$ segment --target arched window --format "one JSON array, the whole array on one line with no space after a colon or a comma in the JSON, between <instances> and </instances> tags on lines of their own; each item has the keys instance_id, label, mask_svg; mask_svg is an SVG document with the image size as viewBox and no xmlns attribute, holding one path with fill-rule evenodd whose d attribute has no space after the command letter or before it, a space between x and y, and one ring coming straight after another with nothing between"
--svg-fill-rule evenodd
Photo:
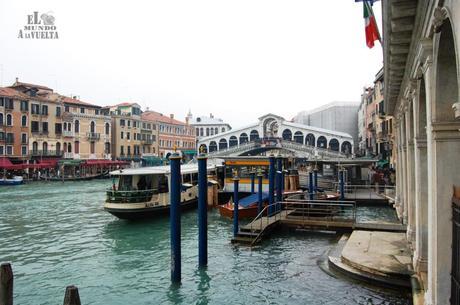
<instances>
[{"instance_id":1,"label":"arched window","mask_svg":"<svg viewBox=\"0 0 460 305\"><path fill-rule=\"evenodd\" d=\"M36 155L38 151L38 144L35 140L35 142L33 142L32 147L33 154L34 154Z\"/></svg>"},{"instance_id":2,"label":"arched window","mask_svg":"<svg viewBox=\"0 0 460 305\"><path fill-rule=\"evenodd\" d=\"M21 125L22 127L26 127L27 125L27 116L25 115L24 114L21 118Z\"/></svg>"},{"instance_id":3,"label":"arched window","mask_svg":"<svg viewBox=\"0 0 460 305\"><path fill-rule=\"evenodd\" d=\"M321 137L318 137L317 143L317 147L324 148L328 147L327 146L327 139L323 136L319 136Z\"/></svg>"},{"instance_id":4,"label":"arched window","mask_svg":"<svg viewBox=\"0 0 460 305\"><path fill-rule=\"evenodd\" d=\"M303 139L303 133L299 131L298 131L294 133L294 141L300 144L304 144Z\"/></svg>"},{"instance_id":5,"label":"arched window","mask_svg":"<svg viewBox=\"0 0 460 305\"><path fill-rule=\"evenodd\" d=\"M94 121L91 121L90 126L90 131L91 133L95 133L95 128L96 130L95 123Z\"/></svg>"},{"instance_id":6,"label":"arched window","mask_svg":"<svg viewBox=\"0 0 460 305\"><path fill-rule=\"evenodd\" d=\"M105 154L110 154L111 149L110 148L110 142L106 142L105 145Z\"/></svg>"},{"instance_id":7,"label":"arched window","mask_svg":"<svg viewBox=\"0 0 460 305\"><path fill-rule=\"evenodd\" d=\"M350 142L346 141L344 141L341 146L341 152L346 154L350 154L351 153L351 149L352 147Z\"/></svg>"},{"instance_id":8,"label":"arched window","mask_svg":"<svg viewBox=\"0 0 460 305\"><path fill-rule=\"evenodd\" d=\"M75 120L74 125L74 129L75 133L79 133L80 126L79 121L80 120Z\"/></svg>"},{"instance_id":9,"label":"arched window","mask_svg":"<svg viewBox=\"0 0 460 305\"><path fill-rule=\"evenodd\" d=\"M225 132L225 128L223 127L222 126L221 132Z\"/></svg>"},{"instance_id":10,"label":"arched window","mask_svg":"<svg viewBox=\"0 0 460 305\"><path fill-rule=\"evenodd\" d=\"M291 130L287 129L285 129L282 134L283 141L284 140L292 141L292 134Z\"/></svg>"},{"instance_id":11,"label":"arched window","mask_svg":"<svg viewBox=\"0 0 460 305\"><path fill-rule=\"evenodd\" d=\"M217 148L217 143L215 141L211 141L209 145L209 151L210 153L216 151L217 151L218 147Z\"/></svg>"},{"instance_id":12,"label":"arched window","mask_svg":"<svg viewBox=\"0 0 460 305\"><path fill-rule=\"evenodd\" d=\"M209 128L206 128L206 136L209 136L210 135L209 130ZM211 148L210 147L210 149L211 149Z\"/></svg>"},{"instance_id":13,"label":"arched window","mask_svg":"<svg viewBox=\"0 0 460 305\"><path fill-rule=\"evenodd\" d=\"M105 134L108 135L110 134L110 127L109 123L105 123Z\"/></svg>"},{"instance_id":14,"label":"arched window","mask_svg":"<svg viewBox=\"0 0 460 305\"><path fill-rule=\"evenodd\" d=\"M236 136L231 136L229 140L229 147L239 146L238 145L238 140Z\"/></svg>"},{"instance_id":15,"label":"arched window","mask_svg":"<svg viewBox=\"0 0 460 305\"><path fill-rule=\"evenodd\" d=\"M47 142L43 142L42 145L42 151L44 155L46 155L48 151L48 146Z\"/></svg>"},{"instance_id":16,"label":"arched window","mask_svg":"<svg viewBox=\"0 0 460 305\"><path fill-rule=\"evenodd\" d=\"M197 136L201 135L199 133L199 128L196 128L196 136Z\"/></svg>"},{"instance_id":17,"label":"arched window","mask_svg":"<svg viewBox=\"0 0 460 305\"><path fill-rule=\"evenodd\" d=\"M257 130L252 130L250 133L250 141L255 141L259 139L259 134Z\"/></svg>"},{"instance_id":18,"label":"arched window","mask_svg":"<svg viewBox=\"0 0 460 305\"><path fill-rule=\"evenodd\" d=\"M219 142L219 150L221 150L228 149L226 148L228 147L227 140L223 138L223 140L222 138Z\"/></svg>"},{"instance_id":19,"label":"arched window","mask_svg":"<svg viewBox=\"0 0 460 305\"><path fill-rule=\"evenodd\" d=\"M11 114L7 114L6 119L6 125L8 126L12 126L12 116Z\"/></svg>"},{"instance_id":20,"label":"arched window","mask_svg":"<svg viewBox=\"0 0 460 305\"><path fill-rule=\"evenodd\" d=\"M60 155L61 148L61 144L62 143L58 142L56 144L56 155Z\"/></svg>"},{"instance_id":21,"label":"arched window","mask_svg":"<svg viewBox=\"0 0 460 305\"><path fill-rule=\"evenodd\" d=\"M4 118L3 113L0 113L0 126L2 126L4 122Z\"/></svg>"},{"instance_id":22,"label":"arched window","mask_svg":"<svg viewBox=\"0 0 460 305\"><path fill-rule=\"evenodd\" d=\"M337 139L333 138L329 141L329 149L333 150L334 151L339 151L339 141Z\"/></svg>"},{"instance_id":23,"label":"arched window","mask_svg":"<svg viewBox=\"0 0 460 305\"><path fill-rule=\"evenodd\" d=\"M315 140L315 136L314 135L310 133L309 135L308 133L305 139L305 144L311 146L316 146Z\"/></svg>"},{"instance_id":24,"label":"arched window","mask_svg":"<svg viewBox=\"0 0 460 305\"><path fill-rule=\"evenodd\" d=\"M218 128L216 127L214 131L214 134L218 134Z\"/></svg>"},{"instance_id":25,"label":"arched window","mask_svg":"<svg viewBox=\"0 0 460 305\"><path fill-rule=\"evenodd\" d=\"M239 139L240 145L248 142L249 140L248 135L245 133L241 133Z\"/></svg>"}]
</instances>

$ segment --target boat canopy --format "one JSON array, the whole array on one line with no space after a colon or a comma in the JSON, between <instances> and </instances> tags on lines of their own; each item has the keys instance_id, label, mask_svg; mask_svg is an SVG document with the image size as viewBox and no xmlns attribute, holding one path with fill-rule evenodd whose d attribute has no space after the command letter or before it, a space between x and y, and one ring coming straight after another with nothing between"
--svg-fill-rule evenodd
<instances>
[{"instance_id":1,"label":"boat canopy","mask_svg":"<svg viewBox=\"0 0 460 305\"><path fill-rule=\"evenodd\" d=\"M116 176L133 175L143 175L166 174L170 174L170 166L154 166L152 167L133 168L123 169L117 170L110 172L110 175ZM187 164L181 165L181 174L195 173L198 172L198 166L195 162L194 164ZM217 163L212 160L208 160L207 169L210 170L214 169L218 167L222 167L222 164Z\"/></svg>"}]
</instances>

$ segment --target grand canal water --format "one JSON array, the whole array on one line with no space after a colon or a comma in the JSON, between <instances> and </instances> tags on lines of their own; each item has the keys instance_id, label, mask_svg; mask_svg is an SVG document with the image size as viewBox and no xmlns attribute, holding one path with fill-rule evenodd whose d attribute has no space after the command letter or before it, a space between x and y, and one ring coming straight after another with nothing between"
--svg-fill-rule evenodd
<instances>
[{"instance_id":1,"label":"grand canal water","mask_svg":"<svg viewBox=\"0 0 460 305\"><path fill-rule=\"evenodd\" d=\"M196 211L185 213L182 218L183 284L179 287L170 286L170 270L169 223L167 218L134 223L120 220L103 211L104 189L111 181L92 181L68 183L33 183L21 186L0 188L0 262L12 261L15 278L15 304L27 305L50 304L62 304L66 285L74 284L79 287L82 304L277 304L348 305L352 304L373 305L401 305L411 304L407 295L399 295L394 292L373 290L343 278L336 278L326 273L318 267L318 262L335 242L336 235L307 233L277 233L254 250L230 245L231 221L220 218L215 211L209 214L209 268L200 272L197 267L197 222ZM383 218L391 218L391 212L382 212ZM369 211L365 210L360 217L369 217Z\"/></svg>"}]
</instances>

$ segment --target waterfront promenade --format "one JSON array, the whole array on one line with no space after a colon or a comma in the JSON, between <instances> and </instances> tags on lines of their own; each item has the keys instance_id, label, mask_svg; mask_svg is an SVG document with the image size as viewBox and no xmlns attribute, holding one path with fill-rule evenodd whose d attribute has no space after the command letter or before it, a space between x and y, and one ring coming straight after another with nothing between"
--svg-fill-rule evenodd
<instances>
[{"instance_id":1,"label":"waterfront promenade","mask_svg":"<svg viewBox=\"0 0 460 305\"><path fill-rule=\"evenodd\" d=\"M216 211L209 211L209 267L200 271L197 267L197 249L198 235L196 209L182 215L183 281L179 288L170 285L169 222L167 218L138 222L128 222L118 219L103 211L104 189L112 184L108 179L99 181L55 183L48 182L32 183L17 187L5 187L0 189L0 260L12 262L15 275L15 304L58 304L62 302L66 285L74 284L79 287L82 304L288 304L364 304L403 305L410 304L409 296L399 295L393 291L377 291L365 287L346 278L332 276L322 270L327 260L326 254L337 241L338 236L331 234L279 231L255 248L236 247L230 243L232 232L231 220L221 218ZM384 220L394 219L394 211L380 207L362 207L357 216L361 221L377 216Z\"/></svg>"}]
</instances>

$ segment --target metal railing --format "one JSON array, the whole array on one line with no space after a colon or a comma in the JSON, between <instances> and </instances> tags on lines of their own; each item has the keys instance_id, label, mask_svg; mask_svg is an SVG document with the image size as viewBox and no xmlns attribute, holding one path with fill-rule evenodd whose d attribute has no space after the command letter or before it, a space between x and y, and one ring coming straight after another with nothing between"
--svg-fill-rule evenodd
<instances>
[{"instance_id":1,"label":"metal railing","mask_svg":"<svg viewBox=\"0 0 460 305\"><path fill-rule=\"evenodd\" d=\"M321 220L331 222L347 222L356 223L356 202L352 201L319 200L309 200L287 199L282 203L285 210L292 210L288 217L304 222L308 220Z\"/></svg>"},{"instance_id":2,"label":"metal railing","mask_svg":"<svg viewBox=\"0 0 460 305\"><path fill-rule=\"evenodd\" d=\"M345 184L344 189L345 195L347 199L373 199L373 194L382 197L387 197L394 198L390 196L392 194L394 195L395 190L395 186L387 185L383 184L367 185L369 184L363 185L357 185ZM334 182L334 189L339 193L340 187L339 182Z\"/></svg>"},{"instance_id":3,"label":"metal railing","mask_svg":"<svg viewBox=\"0 0 460 305\"><path fill-rule=\"evenodd\" d=\"M74 135L75 135L73 131L71 131L63 130L62 133L63 136L66 137L74 137Z\"/></svg>"},{"instance_id":4,"label":"metal railing","mask_svg":"<svg viewBox=\"0 0 460 305\"><path fill-rule=\"evenodd\" d=\"M263 229L272 223L274 223L279 220L280 220L282 216L281 204L277 202L272 204L266 205L256 217L249 224L245 226L245 229L249 229L251 233L256 233L257 235L252 243L254 243L260 238L263 233Z\"/></svg>"},{"instance_id":5,"label":"metal railing","mask_svg":"<svg viewBox=\"0 0 460 305\"><path fill-rule=\"evenodd\" d=\"M115 190L109 187L106 192L107 196L107 202L112 203L140 203L147 202L151 201L153 195L158 194L158 189L141 190L137 190L125 191Z\"/></svg>"},{"instance_id":6,"label":"metal railing","mask_svg":"<svg viewBox=\"0 0 460 305\"><path fill-rule=\"evenodd\" d=\"M460 257L460 200L454 197L452 200L452 258L451 281L451 297L450 302L452 305L456 304L460 304L460 265L459 261Z\"/></svg>"},{"instance_id":7,"label":"metal railing","mask_svg":"<svg viewBox=\"0 0 460 305\"><path fill-rule=\"evenodd\" d=\"M100 133L96 133L88 132L87 133L86 135L89 140L99 140L100 138Z\"/></svg>"},{"instance_id":8,"label":"metal railing","mask_svg":"<svg viewBox=\"0 0 460 305\"><path fill-rule=\"evenodd\" d=\"M64 151L62 150L32 150L30 152L32 156L62 156L64 153Z\"/></svg>"}]
</instances>

